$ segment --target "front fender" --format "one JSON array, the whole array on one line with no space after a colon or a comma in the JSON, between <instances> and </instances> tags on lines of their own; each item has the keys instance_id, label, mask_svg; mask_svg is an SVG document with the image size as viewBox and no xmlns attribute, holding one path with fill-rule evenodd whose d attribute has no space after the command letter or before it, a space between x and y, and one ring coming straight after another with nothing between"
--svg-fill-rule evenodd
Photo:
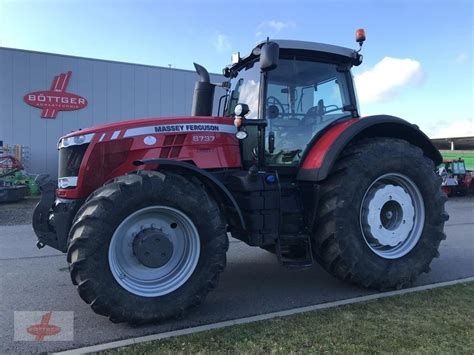
<instances>
[{"instance_id":1,"label":"front fender","mask_svg":"<svg viewBox=\"0 0 474 355\"><path fill-rule=\"evenodd\" d=\"M158 166L155 170L166 169L171 168L180 172L184 175L190 175L195 177L201 181L213 194L214 197L221 203L226 206L226 213L230 225L240 230L245 230L246 228L245 222L241 211L234 197L233 196L223 183L212 174L189 163L179 161L164 159L149 159L145 160L140 160L133 162L137 166L145 165ZM235 212L238 218L235 220Z\"/></svg>"},{"instance_id":2,"label":"front fender","mask_svg":"<svg viewBox=\"0 0 474 355\"><path fill-rule=\"evenodd\" d=\"M376 115L362 118L356 118L344 121L331 126L313 139L304 152L301 161L297 179L301 181L319 181L323 180L327 177L339 155L349 143L365 138L376 137L387 137L403 139L414 145L418 146L423 150L425 155L432 159L435 165L439 165L442 161L441 155L426 135L417 126L397 117L386 115Z\"/></svg>"}]
</instances>

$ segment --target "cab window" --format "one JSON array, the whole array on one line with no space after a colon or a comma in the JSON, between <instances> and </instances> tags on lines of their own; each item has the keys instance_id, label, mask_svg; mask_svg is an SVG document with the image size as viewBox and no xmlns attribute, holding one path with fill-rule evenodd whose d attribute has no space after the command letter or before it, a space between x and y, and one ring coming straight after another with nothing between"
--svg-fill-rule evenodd
<instances>
[{"instance_id":1,"label":"cab window","mask_svg":"<svg viewBox=\"0 0 474 355\"><path fill-rule=\"evenodd\" d=\"M465 174L466 172L464 162L460 161L456 161L458 162L453 162L453 173L456 174Z\"/></svg>"},{"instance_id":2,"label":"cab window","mask_svg":"<svg viewBox=\"0 0 474 355\"><path fill-rule=\"evenodd\" d=\"M248 105L250 110L249 114L246 117L250 119L256 119L258 114L258 104L260 84L260 72L258 62L251 62L244 69L240 70L238 76L232 80L230 96L226 111L226 116L232 116L234 112L235 106L239 103L243 103Z\"/></svg>"},{"instance_id":3,"label":"cab window","mask_svg":"<svg viewBox=\"0 0 474 355\"><path fill-rule=\"evenodd\" d=\"M268 82L266 102L266 117L268 121L266 132L266 156L268 165L297 165L306 146L314 135L332 122L343 117L351 115L350 109L350 99L348 90L346 72L338 71L336 64L318 62L293 58L289 59L280 59L277 69L268 73ZM274 139L274 147L269 146L268 138L271 134Z\"/></svg>"}]
</instances>

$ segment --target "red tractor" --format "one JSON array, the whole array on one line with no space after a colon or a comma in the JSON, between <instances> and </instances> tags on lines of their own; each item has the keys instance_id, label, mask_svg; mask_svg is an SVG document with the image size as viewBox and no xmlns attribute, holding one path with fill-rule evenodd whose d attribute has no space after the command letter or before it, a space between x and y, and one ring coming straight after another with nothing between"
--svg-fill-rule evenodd
<instances>
[{"instance_id":1,"label":"red tractor","mask_svg":"<svg viewBox=\"0 0 474 355\"><path fill-rule=\"evenodd\" d=\"M133 120L98 126L70 133L59 140L59 174L57 191L49 184L42 185L43 196L34 213L33 224L40 247L47 245L67 253L71 277L81 297L96 312L115 322L145 323L176 316L201 303L209 291L216 287L219 275L225 268L229 236L274 253L281 264L290 267L309 267L314 259L335 277L364 287L384 290L404 287L412 283L420 273L429 271L429 266L445 236L443 228L448 217L444 208L446 198L440 188L441 181L433 168L443 161L439 153L418 127L399 118L386 115L360 117L350 68L362 62L359 51L332 45L290 40L268 40L259 44L245 57L237 56L223 72L228 81L220 85L227 89L227 95L222 98L218 116L212 116L215 84L210 83L207 70L195 64L200 79L195 87L191 116ZM365 38L360 30L357 39L361 46Z\"/></svg>"},{"instance_id":2,"label":"red tractor","mask_svg":"<svg viewBox=\"0 0 474 355\"><path fill-rule=\"evenodd\" d=\"M465 165L465 161L461 158L457 159L451 160L444 160L442 164L438 168L438 174L443 178L442 185L442 189L448 197L456 196L454 195L464 196L473 191L474 189L473 178L471 172L467 171Z\"/></svg>"}]
</instances>

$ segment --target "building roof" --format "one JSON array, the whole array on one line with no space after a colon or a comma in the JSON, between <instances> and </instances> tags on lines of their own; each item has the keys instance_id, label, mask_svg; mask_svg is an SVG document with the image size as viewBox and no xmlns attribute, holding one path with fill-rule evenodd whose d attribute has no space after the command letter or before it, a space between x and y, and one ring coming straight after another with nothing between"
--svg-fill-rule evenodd
<instances>
[{"instance_id":1,"label":"building roof","mask_svg":"<svg viewBox=\"0 0 474 355\"><path fill-rule=\"evenodd\" d=\"M454 149L459 150L474 150L474 135L469 137L456 137L436 138L432 138L431 141L435 145L437 149L445 150L447 149L451 149L451 142L454 146Z\"/></svg>"},{"instance_id":2,"label":"building roof","mask_svg":"<svg viewBox=\"0 0 474 355\"><path fill-rule=\"evenodd\" d=\"M156 69L163 69L172 71L176 71L189 72L193 73L196 71L192 69L182 69L174 67L168 67L155 65L151 64L147 64L135 62L127 62L116 60L87 57L57 53L32 50L19 48L5 47L0 46L0 50L20 52L31 54L48 55L59 57L77 59L98 62L110 63L128 65L151 68ZM216 73L210 72L209 75L216 75L221 76L221 73ZM190 60L191 65L193 60Z\"/></svg>"}]
</instances>

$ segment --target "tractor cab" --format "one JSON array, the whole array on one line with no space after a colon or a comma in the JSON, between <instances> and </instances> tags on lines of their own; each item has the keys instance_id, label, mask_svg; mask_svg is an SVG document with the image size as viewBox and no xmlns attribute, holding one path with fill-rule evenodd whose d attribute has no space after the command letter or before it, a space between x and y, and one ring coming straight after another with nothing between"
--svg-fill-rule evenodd
<instances>
[{"instance_id":1,"label":"tractor cab","mask_svg":"<svg viewBox=\"0 0 474 355\"><path fill-rule=\"evenodd\" d=\"M463 159L459 158L458 160L452 160L444 161L443 164L444 164L447 171L452 174L457 175L465 175L466 173L465 163Z\"/></svg>"},{"instance_id":2,"label":"tractor cab","mask_svg":"<svg viewBox=\"0 0 474 355\"><path fill-rule=\"evenodd\" d=\"M257 163L262 166L290 171L298 167L308 144L324 129L334 122L359 117L352 76L350 70L353 65L360 65L362 58L358 52L351 49L330 45L311 42L283 40L273 40L258 44L247 57L234 56L234 64L224 69L224 75L231 79L230 93L226 105L225 116L235 116L235 124L238 128L237 137L242 140L242 155L243 165L247 167Z\"/></svg>"}]
</instances>

